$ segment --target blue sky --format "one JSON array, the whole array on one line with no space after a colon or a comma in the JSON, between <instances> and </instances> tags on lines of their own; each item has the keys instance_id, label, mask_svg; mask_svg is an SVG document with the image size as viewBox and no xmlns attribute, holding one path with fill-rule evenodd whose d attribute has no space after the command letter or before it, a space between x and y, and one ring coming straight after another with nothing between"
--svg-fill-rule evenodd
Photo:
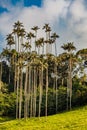
<instances>
[{"instance_id":1,"label":"blue sky","mask_svg":"<svg viewBox=\"0 0 87 130\"><path fill-rule=\"evenodd\" d=\"M0 5L0 14L4 12L8 12L7 8L6 7L4 7L5 2L7 3L8 2L8 3L10 3L11 5L13 5L13 6L17 6L18 3L20 3L20 6L23 6L23 7L38 6L38 7L41 7L42 0L7 0L7 2L6 2L6 0L3 0L3 2L1 2L2 0L0 0L1 3L1 5ZM4 2L5 1L5 2Z\"/></svg>"},{"instance_id":2,"label":"blue sky","mask_svg":"<svg viewBox=\"0 0 87 130\"><path fill-rule=\"evenodd\" d=\"M24 0L24 6L30 6L35 5L39 7L41 6L41 4L42 0Z\"/></svg>"},{"instance_id":3,"label":"blue sky","mask_svg":"<svg viewBox=\"0 0 87 130\"><path fill-rule=\"evenodd\" d=\"M10 33L12 29L13 24L18 20L20 20L24 25L26 30L29 31L32 26L37 25L41 27L41 29L44 24L45 23L49 23L52 28L52 30L56 32L60 37L57 41L58 45L57 44L58 52L59 53L61 52L61 48L60 48L63 43L72 42L76 45L77 49L78 50L87 47L87 5L87 0L0 0L0 51L1 53L2 49L6 44L6 35ZM42 35L44 34L40 31L38 34Z\"/></svg>"}]
</instances>

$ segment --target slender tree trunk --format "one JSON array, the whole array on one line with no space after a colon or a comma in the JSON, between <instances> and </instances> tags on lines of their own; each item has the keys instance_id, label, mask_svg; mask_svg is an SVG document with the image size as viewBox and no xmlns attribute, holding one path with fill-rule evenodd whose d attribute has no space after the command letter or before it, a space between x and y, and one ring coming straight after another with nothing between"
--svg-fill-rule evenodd
<instances>
[{"instance_id":1,"label":"slender tree trunk","mask_svg":"<svg viewBox=\"0 0 87 130\"><path fill-rule=\"evenodd\" d=\"M1 91L1 87L2 75L2 62L0 62L0 93Z\"/></svg>"},{"instance_id":2,"label":"slender tree trunk","mask_svg":"<svg viewBox=\"0 0 87 130\"><path fill-rule=\"evenodd\" d=\"M47 116L47 107L48 95L48 66L46 69L46 96L45 109L45 116Z\"/></svg>"},{"instance_id":3,"label":"slender tree trunk","mask_svg":"<svg viewBox=\"0 0 87 130\"><path fill-rule=\"evenodd\" d=\"M22 43L23 45L23 35L20 40L20 44L21 42L20 47L20 52L24 51L23 50Z\"/></svg>"},{"instance_id":4,"label":"slender tree trunk","mask_svg":"<svg viewBox=\"0 0 87 130\"><path fill-rule=\"evenodd\" d=\"M72 107L72 71L71 60L71 56L70 58L69 64L70 70L70 74L69 78L70 88L70 111Z\"/></svg>"},{"instance_id":5,"label":"slender tree trunk","mask_svg":"<svg viewBox=\"0 0 87 130\"><path fill-rule=\"evenodd\" d=\"M16 35L16 33L14 37L15 37L14 39L15 39L14 43L15 41L15 49L17 52L17 46L16 39Z\"/></svg>"},{"instance_id":6,"label":"slender tree trunk","mask_svg":"<svg viewBox=\"0 0 87 130\"><path fill-rule=\"evenodd\" d=\"M34 67L34 114L33 114L35 118L36 114L36 88L37 90L36 81L36 67Z\"/></svg>"},{"instance_id":7,"label":"slender tree trunk","mask_svg":"<svg viewBox=\"0 0 87 130\"><path fill-rule=\"evenodd\" d=\"M16 78L17 75L17 71L16 73L17 69L16 63L14 63L14 92L16 92L16 87L17 87L16 83L17 79L16 81L17 77ZM15 62L16 62L16 61L15 60Z\"/></svg>"},{"instance_id":8,"label":"slender tree trunk","mask_svg":"<svg viewBox=\"0 0 87 130\"><path fill-rule=\"evenodd\" d=\"M53 97L55 92L56 88L56 80L55 76L56 72L55 63L54 66L54 73L53 86Z\"/></svg>"},{"instance_id":9,"label":"slender tree trunk","mask_svg":"<svg viewBox=\"0 0 87 130\"><path fill-rule=\"evenodd\" d=\"M18 38L18 52L20 52L19 41L19 35Z\"/></svg>"},{"instance_id":10,"label":"slender tree trunk","mask_svg":"<svg viewBox=\"0 0 87 130\"><path fill-rule=\"evenodd\" d=\"M29 64L28 69L28 83L27 81L28 85L27 83L28 88L27 93L27 114L28 118L29 116L30 110L29 112L30 108L29 110L30 105L29 107L30 103L30 99L31 89L31 68Z\"/></svg>"},{"instance_id":11,"label":"slender tree trunk","mask_svg":"<svg viewBox=\"0 0 87 130\"><path fill-rule=\"evenodd\" d=\"M36 66L36 70L35 79L35 115L36 117L37 107L37 68Z\"/></svg>"},{"instance_id":12,"label":"slender tree trunk","mask_svg":"<svg viewBox=\"0 0 87 130\"><path fill-rule=\"evenodd\" d=\"M26 66L26 73L25 80L24 93L25 100L24 103L24 117L26 120L28 115L27 112L28 112L27 109L27 89L28 91L27 87L28 77L28 66Z\"/></svg>"},{"instance_id":13,"label":"slender tree trunk","mask_svg":"<svg viewBox=\"0 0 87 130\"><path fill-rule=\"evenodd\" d=\"M40 47L38 47L38 55L40 55Z\"/></svg>"},{"instance_id":14,"label":"slender tree trunk","mask_svg":"<svg viewBox=\"0 0 87 130\"><path fill-rule=\"evenodd\" d=\"M37 31L34 33L36 33L35 36L35 43L36 43L37 35ZM36 50L36 44L35 45L35 52Z\"/></svg>"},{"instance_id":15,"label":"slender tree trunk","mask_svg":"<svg viewBox=\"0 0 87 130\"><path fill-rule=\"evenodd\" d=\"M10 80L11 77L10 75L11 73L11 66L9 66L9 85L10 83L11 78Z\"/></svg>"},{"instance_id":16,"label":"slender tree trunk","mask_svg":"<svg viewBox=\"0 0 87 130\"><path fill-rule=\"evenodd\" d=\"M19 67L18 65L17 70L16 76L17 82L16 95L17 96L16 99L16 119L20 117L18 115L20 114L18 113L19 111L18 110L19 106L18 108L19 104Z\"/></svg>"},{"instance_id":17,"label":"slender tree trunk","mask_svg":"<svg viewBox=\"0 0 87 130\"><path fill-rule=\"evenodd\" d=\"M19 104L19 119L21 119L22 107L22 83L23 77L22 72L22 68L20 68L20 91Z\"/></svg>"},{"instance_id":18,"label":"slender tree trunk","mask_svg":"<svg viewBox=\"0 0 87 130\"><path fill-rule=\"evenodd\" d=\"M41 70L39 70L39 116L38 114L39 118L41 113L41 108L42 98L43 86L43 66L41 66Z\"/></svg>"},{"instance_id":19,"label":"slender tree trunk","mask_svg":"<svg viewBox=\"0 0 87 130\"><path fill-rule=\"evenodd\" d=\"M49 51L49 46L47 42L46 45L46 54L49 53L48 49ZM49 40L49 36L47 32L46 33L46 40Z\"/></svg>"},{"instance_id":20,"label":"slender tree trunk","mask_svg":"<svg viewBox=\"0 0 87 130\"><path fill-rule=\"evenodd\" d=\"M55 54L57 57L57 50L56 41L55 44Z\"/></svg>"},{"instance_id":21,"label":"slender tree trunk","mask_svg":"<svg viewBox=\"0 0 87 130\"><path fill-rule=\"evenodd\" d=\"M64 84L64 78L62 78L62 87Z\"/></svg>"},{"instance_id":22,"label":"slender tree trunk","mask_svg":"<svg viewBox=\"0 0 87 130\"><path fill-rule=\"evenodd\" d=\"M55 82L56 94L56 114L58 110L58 95L57 82L57 65L55 63L55 73L56 75L55 80L56 84Z\"/></svg>"},{"instance_id":23,"label":"slender tree trunk","mask_svg":"<svg viewBox=\"0 0 87 130\"><path fill-rule=\"evenodd\" d=\"M31 94L30 106L30 117L34 116L33 115L33 68L31 71L31 92L30 96Z\"/></svg>"},{"instance_id":24,"label":"slender tree trunk","mask_svg":"<svg viewBox=\"0 0 87 130\"><path fill-rule=\"evenodd\" d=\"M57 77L56 80L56 114L58 110L58 94L57 83Z\"/></svg>"},{"instance_id":25,"label":"slender tree trunk","mask_svg":"<svg viewBox=\"0 0 87 130\"><path fill-rule=\"evenodd\" d=\"M69 105L68 97L69 99L69 92L70 94L69 89L69 76L68 74L67 81L67 111L69 108L68 103Z\"/></svg>"}]
</instances>

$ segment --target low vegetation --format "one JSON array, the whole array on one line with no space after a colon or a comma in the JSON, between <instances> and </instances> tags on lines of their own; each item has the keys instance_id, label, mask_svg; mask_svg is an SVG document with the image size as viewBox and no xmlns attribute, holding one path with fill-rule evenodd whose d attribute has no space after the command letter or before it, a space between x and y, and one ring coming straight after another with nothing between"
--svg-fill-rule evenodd
<instances>
[{"instance_id":1,"label":"low vegetation","mask_svg":"<svg viewBox=\"0 0 87 130\"><path fill-rule=\"evenodd\" d=\"M0 130L16 130L14 129L19 130L87 130L87 106L79 108L78 109L72 110L68 112L61 113L54 115L46 117L34 118L36 117L32 118L28 118L26 121L25 119L17 120L5 121L5 119L1 118L0 119Z\"/></svg>"}]
</instances>

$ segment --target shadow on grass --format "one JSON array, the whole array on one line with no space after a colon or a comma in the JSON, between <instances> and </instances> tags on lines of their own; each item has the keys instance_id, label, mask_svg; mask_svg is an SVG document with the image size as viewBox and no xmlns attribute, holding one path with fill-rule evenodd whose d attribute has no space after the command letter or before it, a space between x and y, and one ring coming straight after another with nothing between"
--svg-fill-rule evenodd
<instances>
[{"instance_id":1,"label":"shadow on grass","mask_svg":"<svg viewBox=\"0 0 87 130\"><path fill-rule=\"evenodd\" d=\"M8 121L14 120L15 119L11 117L7 117L1 116L0 119L0 123L2 123Z\"/></svg>"}]
</instances>

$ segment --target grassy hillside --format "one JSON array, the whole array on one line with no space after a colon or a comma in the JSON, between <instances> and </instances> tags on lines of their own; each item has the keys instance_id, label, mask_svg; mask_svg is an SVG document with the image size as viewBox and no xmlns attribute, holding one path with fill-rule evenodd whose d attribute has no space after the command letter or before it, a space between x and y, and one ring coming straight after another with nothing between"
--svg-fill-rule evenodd
<instances>
[{"instance_id":1,"label":"grassy hillside","mask_svg":"<svg viewBox=\"0 0 87 130\"><path fill-rule=\"evenodd\" d=\"M24 119L18 120L9 120L7 117L6 119L0 118L0 130L87 130L87 106L83 107L82 107L78 109L67 112L62 113L51 116L49 116L46 118L47 117L35 118L28 118L26 122Z\"/></svg>"}]
</instances>

